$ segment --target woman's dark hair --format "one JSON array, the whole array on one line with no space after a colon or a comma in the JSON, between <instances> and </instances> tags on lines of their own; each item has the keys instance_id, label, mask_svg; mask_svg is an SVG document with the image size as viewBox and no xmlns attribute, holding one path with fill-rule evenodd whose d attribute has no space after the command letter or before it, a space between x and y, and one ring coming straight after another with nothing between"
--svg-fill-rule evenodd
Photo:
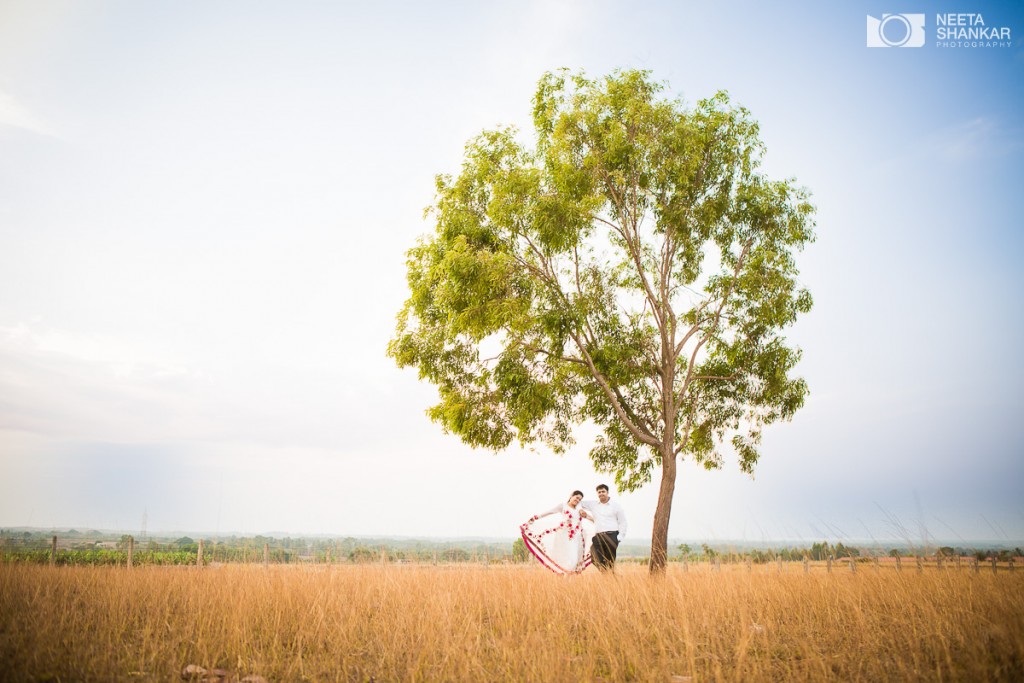
<instances>
[{"instance_id":1,"label":"woman's dark hair","mask_svg":"<svg viewBox=\"0 0 1024 683\"><path fill-rule=\"evenodd\" d=\"M572 496L577 495L581 496L581 499L584 495L583 492L579 490L574 490L570 496L571 500Z\"/></svg>"}]
</instances>

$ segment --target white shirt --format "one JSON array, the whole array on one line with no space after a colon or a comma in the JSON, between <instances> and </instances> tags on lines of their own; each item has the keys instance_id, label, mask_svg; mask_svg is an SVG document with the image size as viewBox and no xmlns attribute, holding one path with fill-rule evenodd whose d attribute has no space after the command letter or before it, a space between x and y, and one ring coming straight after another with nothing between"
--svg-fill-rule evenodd
<instances>
[{"instance_id":1,"label":"white shirt","mask_svg":"<svg viewBox=\"0 0 1024 683\"><path fill-rule=\"evenodd\" d=\"M579 505L593 514L597 533L617 531L620 543L627 532L627 521L621 505L616 501L609 499L608 503L602 503L598 500L585 500Z\"/></svg>"}]
</instances>

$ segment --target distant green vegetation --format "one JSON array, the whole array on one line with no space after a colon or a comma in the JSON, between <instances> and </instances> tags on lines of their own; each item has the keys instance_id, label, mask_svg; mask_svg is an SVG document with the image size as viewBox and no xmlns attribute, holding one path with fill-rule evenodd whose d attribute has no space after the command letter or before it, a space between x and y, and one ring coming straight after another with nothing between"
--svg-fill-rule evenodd
<instances>
[{"instance_id":1,"label":"distant green vegetation","mask_svg":"<svg viewBox=\"0 0 1024 683\"><path fill-rule=\"evenodd\" d=\"M517 563L530 561L529 555L521 539L510 542L480 541L464 539L448 540L344 537L339 538L276 537L258 535L250 537L234 536L203 539L203 563L258 563L264 561L264 545L270 562L279 564L300 563L372 563L376 562L455 563ZM980 560L996 559L1005 563L1013 557L1024 557L1020 547L914 547L907 545L858 547L824 541L807 547L757 547L732 544L702 544L698 547L685 543L673 546L669 561L705 561L767 563L777 561L801 561L806 557L815 561L852 558L863 561L873 557L971 557ZM96 531L34 531L0 529L0 563L49 563L53 536L59 537L55 561L59 565L123 565L127 563L130 535ZM133 564L162 565L188 565L197 563L200 538L183 536L134 538ZM623 562L647 562L649 550L647 545L624 545L619 547L619 560Z\"/></svg>"},{"instance_id":2,"label":"distant green vegetation","mask_svg":"<svg viewBox=\"0 0 1024 683\"><path fill-rule=\"evenodd\" d=\"M702 544L698 550L685 543L677 546L679 552L671 557L672 560L707 561L717 559L726 562L735 562L749 560L756 564L777 561L801 561L806 558L815 561L821 561L829 558L865 560L874 557L911 557L920 556L949 558L958 557L970 557L981 560L994 558L1001 562L1007 562L1013 557L1024 557L1024 552L1021 548L991 547L986 548L972 547L933 546L927 547L904 545L897 547L890 547L877 544L865 548L824 541L814 543L809 547L783 547L755 548L740 546Z\"/></svg>"},{"instance_id":3,"label":"distant green vegetation","mask_svg":"<svg viewBox=\"0 0 1024 683\"><path fill-rule=\"evenodd\" d=\"M466 562L483 563L512 561L513 551L510 543L380 538L280 538L258 535L253 537L232 536L203 539L203 563L254 563L263 561L265 545L269 561L274 563L377 562ZM62 565L115 565L127 563L130 536L91 531L20 531L0 530L0 562L46 563L50 561L53 535L58 537L58 545L54 563ZM176 538L134 538L133 564L180 565L197 563L200 539L183 536Z\"/></svg>"}]
</instances>

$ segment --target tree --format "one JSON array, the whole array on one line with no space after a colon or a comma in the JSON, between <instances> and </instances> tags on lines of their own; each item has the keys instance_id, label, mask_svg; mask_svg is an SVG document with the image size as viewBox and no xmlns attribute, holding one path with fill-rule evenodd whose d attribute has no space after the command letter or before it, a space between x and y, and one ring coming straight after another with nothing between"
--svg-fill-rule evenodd
<instances>
[{"instance_id":1,"label":"tree","mask_svg":"<svg viewBox=\"0 0 1024 683\"><path fill-rule=\"evenodd\" d=\"M388 350L399 366L416 366L421 377L438 386L440 402L428 410L429 417L470 445L499 451L516 439L523 445L543 444L560 453L571 445L574 425L594 422L602 432L589 454L597 470L614 474L619 490L636 490L660 470L660 487L651 546L651 573L664 571L678 457L688 457L710 469L721 467L724 450L734 450L742 470L752 474L764 425L791 418L808 392L803 380L789 376L801 354L787 343L781 331L812 306L811 295L798 285L794 253L813 239L813 208L794 180L774 181L758 172L763 146L751 115L722 92L691 107L658 98L662 87L642 71L620 71L596 81L563 72L543 76L532 103L537 145L527 148L514 128L484 132L468 143L459 176L438 175L435 202L428 211L437 228L407 252L409 295Z\"/></svg>"},{"instance_id":2,"label":"tree","mask_svg":"<svg viewBox=\"0 0 1024 683\"><path fill-rule=\"evenodd\" d=\"M860 553L859 549L845 546L840 542L834 547L834 556L837 558L842 558L859 557Z\"/></svg>"},{"instance_id":3,"label":"tree","mask_svg":"<svg viewBox=\"0 0 1024 683\"><path fill-rule=\"evenodd\" d=\"M814 560L824 560L830 555L837 557L837 548L833 548L826 540L821 543L814 543L810 550L810 557Z\"/></svg>"},{"instance_id":4,"label":"tree","mask_svg":"<svg viewBox=\"0 0 1024 683\"><path fill-rule=\"evenodd\" d=\"M526 562L528 558L528 551L522 538L518 538L513 541L511 552L512 562L519 563Z\"/></svg>"},{"instance_id":5,"label":"tree","mask_svg":"<svg viewBox=\"0 0 1024 683\"><path fill-rule=\"evenodd\" d=\"M470 560L470 556L468 552L461 548L447 548L440 554L444 561L449 562L467 562Z\"/></svg>"},{"instance_id":6,"label":"tree","mask_svg":"<svg viewBox=\"0 0 1024 683\"><path fill-rule=\"evenodd\" d=\"M360 546L357 546L350 551L348 555L351 562L357 563L370 562L377 558L376 552L368 548Z\"/></svg>"}]
</instances>

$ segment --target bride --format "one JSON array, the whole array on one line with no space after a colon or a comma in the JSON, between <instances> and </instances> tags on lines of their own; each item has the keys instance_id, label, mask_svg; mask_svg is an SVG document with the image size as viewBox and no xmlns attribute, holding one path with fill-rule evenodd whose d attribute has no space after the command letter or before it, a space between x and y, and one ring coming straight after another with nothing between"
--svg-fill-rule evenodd
<instances>
[{"instance_id":1,"label":"bride","mask_svg":"<svg viewBox=\"0 0 1024 683\"><path fill-rule=\"evenodd\" d=\"M593 520L592 516L579 505L583 498L583 492L574 490L568 501L533 517L521 526L521 532L525 545L541 564L558 574L575 574L581 572L591 564L590 547L594 527L590 524L583 525L582 519Z\"/></svg>"}]
</instances>

